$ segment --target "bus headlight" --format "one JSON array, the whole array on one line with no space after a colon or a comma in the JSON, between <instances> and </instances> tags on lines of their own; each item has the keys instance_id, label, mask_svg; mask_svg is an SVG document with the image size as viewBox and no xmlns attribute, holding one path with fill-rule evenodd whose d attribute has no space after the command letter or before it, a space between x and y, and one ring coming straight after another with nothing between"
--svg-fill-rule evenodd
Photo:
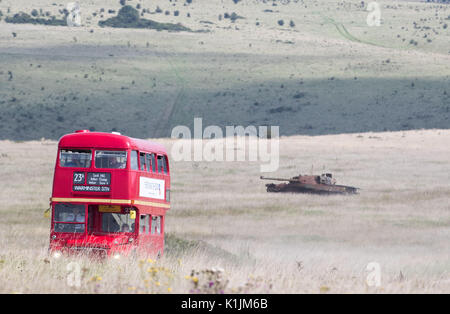
<instances>
[{"instance_id":1,"label":"bus headlight","mask_svg":"<svg viewBox=\"0 0 450 314\"><path fill-rule=\"evenodd\" d=\"M59 252L54 252L53 254L53 258L57 259L61 257L61 253Z\"/></svg>"},{"instance_id":2,"label":"bus headlight","mask_svg":"<svg viewBox=\"0 0 450 314\"><path fill-rule=\"evenodd\" d=\"M56 235L52 235L51 239L54 240L56 240L57 236L56 238Z\"/></svg>"},{"instance_id":3,"label":"bus headlight","mask_svg":"<svg viewBox=\"0 0 450 314\"><path fill-rule=\"evenodd\" d=\"M116 254L112 257L117 260L120 259L121 255L120 257L120 254Z\"/></svg>"}]
</instances>

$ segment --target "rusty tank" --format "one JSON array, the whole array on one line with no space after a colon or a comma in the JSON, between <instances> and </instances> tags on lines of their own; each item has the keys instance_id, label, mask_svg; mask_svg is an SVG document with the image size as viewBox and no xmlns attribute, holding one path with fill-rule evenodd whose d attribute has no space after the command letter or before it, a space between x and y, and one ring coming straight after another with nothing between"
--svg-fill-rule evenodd
<instances>
[{"instance_id":1,"label":"rusty tank","mask_svg":"<svg viewBox=\"0 0 450 314\"><path fill-rule=\"evenodd\" d=\"M299 175L289 179L283 178L270 178L261 176L259 179L275 181L283 181L287 183L276 184L272 183L266 185L267 192L282 192L301 193L324 194L357 194L359 189L351 186L337 185L336 182L331 173L326 173L319 175Z\"/></svg>"}]
</instances>

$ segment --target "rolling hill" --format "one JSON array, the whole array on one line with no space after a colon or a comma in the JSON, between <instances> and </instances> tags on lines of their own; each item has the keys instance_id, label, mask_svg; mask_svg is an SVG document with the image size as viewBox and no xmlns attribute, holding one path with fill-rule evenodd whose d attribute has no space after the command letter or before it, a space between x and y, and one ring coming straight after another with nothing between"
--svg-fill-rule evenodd
<instances>
[{"instance_id":1,"label":"rolling hill","mask_svg":"<svg viewBox=\"0 0 450 314\"><path fill-rule=\"evenodd\" d=\"M120 131L131 136L146 137L167 137L175 125L192 126L194 117L202 117L205 125L279 125L281 135L305 134L311 135L419 129L448 128L450 113L450 6L443 4L400 1L380 1L381 25L372 27L367 24L367 5L357 1L214 1L151 1L126 1L129 6L137 7L141 17L162 23L179 23L192 31L173 32L144 29L100 27L99 22L115 16L121 6L118 1L98 1L82 4L82 27L55 26L5 23L5 17L21 12L42 11L43 16L60 18L66 3L51 1L32 1L20 0L13 3L1 1L0 8L4 15L0 26L0 139L28 140L44 138L55 139L75 129L88 129L100 131Z\"/></svg>"}]
</instances>

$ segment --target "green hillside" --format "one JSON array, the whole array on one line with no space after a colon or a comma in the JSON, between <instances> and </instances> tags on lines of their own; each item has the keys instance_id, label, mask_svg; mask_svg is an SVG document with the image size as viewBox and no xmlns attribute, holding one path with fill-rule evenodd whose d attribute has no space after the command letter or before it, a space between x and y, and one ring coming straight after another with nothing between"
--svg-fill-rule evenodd
<instances>
[{"instance_id":1,"label":"green hillside","mask_svg":"<svg viewBox=\"0 0 450 314\"><path fill-rule=\"evenodd\" d=\"M0 23L0 139L26 140L44 138L55 139L76 129L88 129L102 131L118 131L136 137L169 137L173 127L180 124L192 126L194 117L202 117L204 125L278 125L282 135L303 134L313 135L370 131L446 128L450 125L450 6L444 4L398 1L379 1L381 8L381 25L369 27L367 23L367 5L359 1L238 1L185 2L181 1L126 1L137 8L141 18L155 21L159 25L181 25L193 31L161 31L150 29L110 28L99 22L115 17L121 6L118 1L95 0L93 4L82 4L82 27L56 26L6 23L4 19L20 12L31 14L32 10L60 19L66 2L19 0L0 4L3 19Z\"/></svg>"}]
</instances>

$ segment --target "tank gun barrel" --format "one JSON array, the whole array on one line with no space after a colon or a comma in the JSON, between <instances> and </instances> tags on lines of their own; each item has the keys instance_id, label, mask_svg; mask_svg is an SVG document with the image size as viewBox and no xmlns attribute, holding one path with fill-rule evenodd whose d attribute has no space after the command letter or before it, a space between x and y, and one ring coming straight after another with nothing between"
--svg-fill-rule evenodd
<instances>
[{"instance_id":1,"label":"tank gun barrel","mask_svg":"<svg viewBox=\"0 0 450 314\"><path fill-rule=\"evenodd\" d=\"M290 178L292 179L280 178L272 178L268 177L260 176L260 179L265 180L282 181L297 182L300 180L296 179L294 179Z\"/></svg>"}]
</instances>

